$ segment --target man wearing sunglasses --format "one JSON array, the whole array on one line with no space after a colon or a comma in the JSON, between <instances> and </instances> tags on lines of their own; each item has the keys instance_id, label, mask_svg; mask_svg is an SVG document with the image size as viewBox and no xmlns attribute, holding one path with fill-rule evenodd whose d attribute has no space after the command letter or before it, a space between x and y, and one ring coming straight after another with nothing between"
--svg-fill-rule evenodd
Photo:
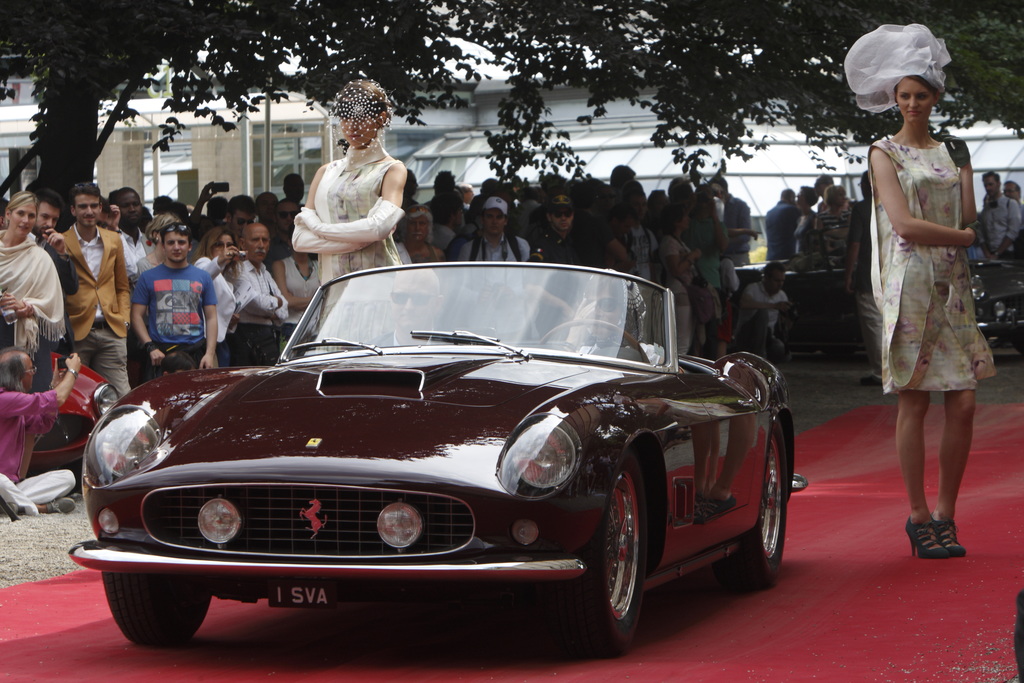
<instances>
[{"instance_id":1,"label":"man wearing sunglasses","mask_svg":"<svg viewBox=\"0 0 1024 683\"><path fill-rule=\"evenodd\" d=\"M68 195L75 224L65 234L65 246L78 274L79 289L66 297L67 310L74 332L74 345L84 364L100 374L123 396L130 390L127 373L126 341L130 312L130 287L122 240L118 232L97 229L101 208L101 195L98 186L92 182L74 185Z\"/></svg>"},{"instance_id":2,"label":"man wearing sunglasses","mask_svg":"<svg viewBox=\"0 0 1024 683\"><path fill-rule=\"evenodd\" d=\"M228 200L228 208L225 217L225 222L230 228L234 234L236 243L241 241L243 228L247 225L256 222L257 210L255 202L252 198L246 195L237 195Z\"/></svg>"},{"instance_id":3,"label":"man wearing sunglasses","mask_svg":"<svg viewBox=\"0 0 1024 683\"><path fill-rule=\"evenodd\" d=\"M573 203L566 194L556 194L548 203L546 209L546 217L548 225L537 233L531 247L530 261L565 264L572 265L579 264L580 260L570 239L574 215Z\"/></svg>"},{"instance_id":4,"label":"man wearing sunglasses","mask_svg":"<svg viewBox=\"0 0 1024 683\"><path fill-rule=\"evenodd\" d=\"M283 199L277 205L275 210L276 232L271 235L271 240L265 264L270 267L273 262L284 260L292 255L291 242L295 224L295 217L299 214L300 206L295 202L288 199Z\"/></svg>"},{"instance_id":5,"label":"man wearing sunglasses","mask_svg":"<svg viewBox=\"0 0 1024 683\"><path fill-rule=\"evenodd\" d=\"M147 381L162 375L161 365L165 356L173 351L182 351L191 356L202 369L216 367L216 345L218 334L217 299L212 279L208 273L188 262L191 239L189 227L176 222L162 229L160 237L165 257L163 263L141 274L132 296L132 320L133 328L147 354L149 362L143 367L143 380Z\"/></svg>"}]
</instances>

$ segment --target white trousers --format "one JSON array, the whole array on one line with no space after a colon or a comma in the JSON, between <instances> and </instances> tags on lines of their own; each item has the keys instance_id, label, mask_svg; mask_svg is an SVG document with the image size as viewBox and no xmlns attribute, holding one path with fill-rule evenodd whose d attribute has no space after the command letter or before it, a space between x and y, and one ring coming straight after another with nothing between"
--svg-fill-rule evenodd
<instances>
[{"instance_id":1,"label":"white trousers","mask_svg":"<svg viewBox=\"0 0 1024 683\"><path fill-rule=\"evenodd\" d=\"M856 301L858 317L871 372L873 376L880 379L882 375L882 317L875 303L872 292L856 292Z\"/></svg>"},{"instance_id":2,"label":"white trousers","mask_svg":"<svg viewBox=\"0 0 1024 683\"><path fill-rule=\"evenodd\" d=\"M71 492L75 485L75 475L68 469L57 469L24 479L16 484L9 479L6 475L0 474L0 494L20 515L39 515L37 504L44 505Z\"/></svg>"}]
</instances>

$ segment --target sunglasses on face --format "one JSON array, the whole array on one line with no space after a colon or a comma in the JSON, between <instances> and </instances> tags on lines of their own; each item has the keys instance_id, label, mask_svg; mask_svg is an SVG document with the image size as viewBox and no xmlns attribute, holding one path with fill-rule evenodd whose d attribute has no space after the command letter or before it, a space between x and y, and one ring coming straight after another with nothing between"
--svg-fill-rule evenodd
<instances>
[{"instance_id":1,"label":"sunglasses on face","mask_svg":"<svg viewBox=\"0 0 1024 683\"><path fill-rule=\"evenodd\" d=\"M421 306L425 305L430 302L433 297L428 294L405 293L401 292L393 292L391 296L392 302L399 306L403 306L407 304L411 301L414 305Z\"/></svg>"},{"instance_id":2,"label":"sunglasses on face","mask_svg":"<svg viewBox=\"0 0 1024 683\"><path fill-rule=\"evenodd\" d=\"M299 211L278 211L278 218L294 218L298 215Z\"/></svg>"},{"instance_id":3,"label":"sunglasses on face","mask_svg":"<svg viewBox=\"0 0 1024 683\"><path fill-rule=\"evenodd\" d=\"M565 218L574 216L572 211L568 211L562 210L564 211L560 211L552 212L552 215L558 218Z\"/></svg>"},{"instance_id":4,"label":"sunglasses on face","mask_svg":"<svg viewBox=\"0 0 1024 683\"><path fill-rule=\"evenodd\" d=\"M213 246L216 248L225 248L235 246L234 242L215 242Z\"/></svg>"},{"instance_id":5,"label":"sunglasses on face","mask_svg":"<svg viewBox=\"0 0 1024 683\"><path fill-rule=\"evenodd\" d=\"M256 223L256 218L249 219L241 217L237 217L235 220L235 224L240 226L250 224Z\"/></svg>"}]
</instances>

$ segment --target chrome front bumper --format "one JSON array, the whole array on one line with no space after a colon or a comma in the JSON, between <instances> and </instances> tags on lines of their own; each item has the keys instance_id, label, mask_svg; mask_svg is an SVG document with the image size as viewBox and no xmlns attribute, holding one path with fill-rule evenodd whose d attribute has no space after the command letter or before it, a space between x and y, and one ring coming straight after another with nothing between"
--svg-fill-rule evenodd
<instances>
[{"instance_id":1,"label":"chrome front bumper","mask_svg":"<svg viewBox=\"0 0 1024 683\"><path fill-rule=\"evenodd\" d=\"M246 562L229 559L196 559L157 555L93 541L76 544L69 552L72 560L83 567L108 572L167 574L246 579L274 578L279 577L328 579L379 580L529 582L567 580L580 576L587 568L579 558L569 556L536 558L520 555L489 559L485 562L465 562L417 564L305 564L281 562Z\"/></svg>"}]
</instances>

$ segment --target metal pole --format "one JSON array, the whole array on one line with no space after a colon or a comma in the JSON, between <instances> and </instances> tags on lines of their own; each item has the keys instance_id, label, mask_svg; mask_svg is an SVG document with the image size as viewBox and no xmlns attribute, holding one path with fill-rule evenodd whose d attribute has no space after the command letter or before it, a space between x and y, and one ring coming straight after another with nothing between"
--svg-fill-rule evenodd
<instances>
[{"instance_id":1,"label":"metal pole","mask_svg":"<svg viewBox=\"0 0 1024 683\"><path fill-rule=\"evenodd\" d=\"M159 147L155 147L152 152L152 172L153 198L161 196L160 185L160 167L161 151Z\"/></svg>"},{"instance_id":2,"label":"metal pole","mask_svg":"<svg viewBox=\"0 0 1024 683\"><path fill-rule=\"evenodd\" d=\"M242 194L252 196L252 176L251 153L251 125L248 116L241 116L240 121L241 147Z\"/></svg>"},{"instance_id":3,"label":"metal pole","mask_svg":"<svg viewBox=\"0 0 1024 683\"><path fill-rule=\"evenodd\" d=\"M262 191L266 192L271 191L271 143L272 139L271 130L271 102L268 89L267 96L264 101L264 124L265 128L264 133L263 168L262 180L263 184Z\"/></svg>"}]
</instances>

